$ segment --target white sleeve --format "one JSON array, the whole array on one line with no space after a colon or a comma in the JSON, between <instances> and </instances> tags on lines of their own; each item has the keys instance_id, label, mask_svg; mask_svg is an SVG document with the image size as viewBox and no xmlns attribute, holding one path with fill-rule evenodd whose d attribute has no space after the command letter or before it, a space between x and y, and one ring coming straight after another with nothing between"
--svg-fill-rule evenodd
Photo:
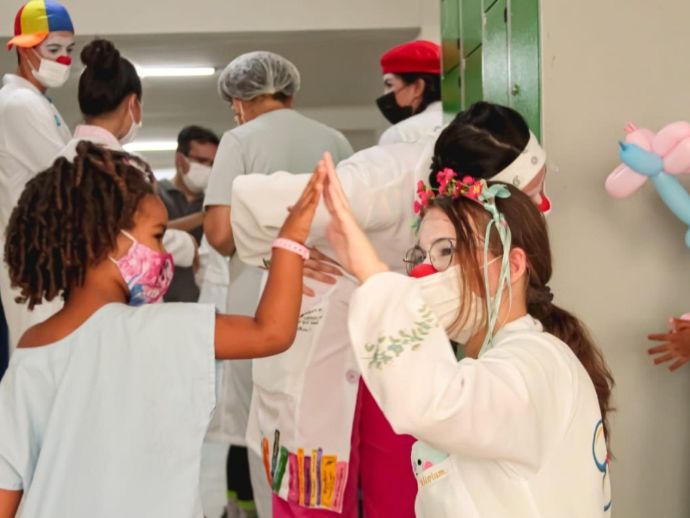
<instances>
[{"instance_id":1,"label":"white sleeve","mask_svg":"<svg viewBox=\"0 0 690 518\"><path fill-rule=\"evenodd\" d=\"M22 98L8 104L2 114L2 137L6 147L15 159L35 175L49 167L54 161L59 153L67 143L56 127L54 118L46 119L46 112L29 99Z\"/></svg>"},{"instance_id":2,"label":"white sleeve","mask_svg":"<svg viewBox=\"0 0 690 518\"><path fill-rule=\"evenodd\" d=\"M465 359L458 363L451 349L449 340L434 314L426 304L414 279L392 273L374 275L356 291L351 301L348 324L354 351L366 384L396 432L410 434L444 452L474 457L499 459L532 467L538 464L540 435L537 415L529 395L527 384L520 370L512 358L494 349L479 360Z\"/></svg>"},{"instance_id":3,"label":"white sleeve","mask_svg":"<svg viewBox=\"0 0 690 518\"><path fill-rule=\"evenodd\" d=\"M386 145L390 145L403 142L404 141L397 125L393 125L384 131L380 137L378 142L380 146Z\"/></svg>"},{"instance_id":4,"label":"white sleeve","mask_svg":"<svg viewBox=\"0 0 690 518\"><path fill-rule=\"evenodd\" d=\"M194 261L197 247L194 238L187 232L174 229L167 229L163 237L163 244L166 250L172 254L175 265L181 267L191 267Z\"/></svg>"},{"instance_id":5,"label":"white sleeve","mask_svg":"<svg viewBox=\"0 0 690 518\"><path fill-rule=\"evenodd\" d=\"M9 367L0 385L0 465L0 489L15 491L25 489L34 471L40 450L39 436L41 426L36 424L44 421L46 416L41 403L50 399L46 395L51 392L45 390L49 382L41 372L22 372L17 368Z\"/></svg>"},{"instance_id":6,"label":"white sleeve","mask_svg":"<svg viewBox=\"0 0 690 518\"><path fill-rule=\"evenodd\" d=\"M366 232L411 223L415 181L420 167L427 168L426 146L419 144L400 144L393 146L376 146L359 152L338 164L336 171L350 202L355 217ZM287 215L287 208L298 199L310 176L305 174L294 175L286 172L280 172L269 175L246 174L235 179L232 191L232 206L231 219L236 248L243 262L257 266L270 254L271 246ZM322 203L315 216L310 236L310 245L326 247L325 231L330 219Z\"/></svg>"}]
</instances>

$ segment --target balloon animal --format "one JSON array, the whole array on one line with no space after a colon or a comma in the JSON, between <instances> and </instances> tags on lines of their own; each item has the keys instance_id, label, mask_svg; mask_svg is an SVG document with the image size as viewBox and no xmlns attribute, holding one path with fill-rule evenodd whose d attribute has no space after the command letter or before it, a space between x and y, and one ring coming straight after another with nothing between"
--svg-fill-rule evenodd
<instances>
[{"instance_id":1,"label":"balloon animal","mask_svg":"<svg viewBox=\"0 0 690 518\"><path fill-rule=\"evenodd\" d=\"M620 143L620 157L623 163L616 168L608 177L605 183L605 188L609 195L615 198L624 198L631 195L642 187L650 178L660 197L675 216L689 227L685 237L686 246L690 246L690 195L677 179L677 175L690 173L690 122L676 122L666 126L656 134L645 128L638 128L630 122L625 128L626 134L625 140Z\"/></svg>"}]
</instances>

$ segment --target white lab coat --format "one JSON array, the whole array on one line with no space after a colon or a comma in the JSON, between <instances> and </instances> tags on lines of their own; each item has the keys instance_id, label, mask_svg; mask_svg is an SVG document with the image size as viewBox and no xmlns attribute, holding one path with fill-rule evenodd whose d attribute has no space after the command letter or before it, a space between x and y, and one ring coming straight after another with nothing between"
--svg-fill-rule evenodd
<instances>
[{"instance_id":1,"label":"white lab coat","mask_svg":"<svg viewBox=\"0 0 690 518\"><path fill-rule=\"evenodd\" d=\"M428 105L425 110L418 114L412 116L388 128L381 136L379 140L379 145L388 145L398 143L409 143L416 142L431 133L438 132L443 124L442 102L438 101Z\"/></svg>"},{"instance_id":2,"label":"white lab coat","mask_svg":"<svg viewBox=\"0 0 690 518\"><path fill-rule=\"evenodd\" d=\"M309 476L329 477L329 468L335 481L321 498L304 499L304 506L340 510L349 461L352 426L358 389L359 371L348 338L346 321L349 299L357 283L346 275L335 286L313 283L318 295L314 298L304 297L296 342L288 351L275 357L255 360L253 374L254 388L246 443L280 474L284 447L288 465L283 477L274 477L274 488L283 499L288 497L291 478L294 486L297 473L293 468L302 456L318 466ZM399 271L403 269L402 256L414 242L412 206L417 179L427 179L435 135L417 143L373 147L357 153L337 166L337 173L349 198L355 215L388 265ZM239 177L234 181L231 214L234 239L240 259L250 264L259 265L270 256L272 243L285 219L287 205L297 199L310 176L280 172L268 176L250 175ZM332 255L325 237L325 229L330 219L323 205L317 210L309 243ZM279 445L275 446L276 431L279 431ZM279 452L277 460L273 461L273 451ZM323 470L323 462L331 466Z\"/></svg>"},{"instance_id":3,"label":"white lab coat","mask_svg":"<svg viewBox=\"0 0 690 518\"><path fill-rule=\"evenodd\" d=\"M71 134L67 125L51 101L26 79L13 74L8 74L3 77L3 85L0 91L0 238L4 251L5 233L11 214L27 182L37 174L51 165L56 155L69 139ZM59 302L42 304L31 311L24 305L16 304L15 299L20 293L12 289L6 264L0 265L0 293L9 330L10 349L12 351L26 329L50 316L60 306Z\"/></svg>"},{"instance_id":4,"label":"white lab coat","mask_svg":"<svg viewBox=\"0 0 690 518\"><path fill-rule=\"evenodd\" d=\"M397 433L410 434L425 442L414 445L412 458L418 482L417 511L418 518L499 518L586 518L609 516L610 496L607 455L596 391L587 372L568 346L543 330L540 323L528 315L508 324L496 334L493 347L479 359L455 360L444 330L424 300L416 280L393 273L376 274L355 291L350 304L349 329L356 358L367 386Z\"/></svg>"}]
</instances>

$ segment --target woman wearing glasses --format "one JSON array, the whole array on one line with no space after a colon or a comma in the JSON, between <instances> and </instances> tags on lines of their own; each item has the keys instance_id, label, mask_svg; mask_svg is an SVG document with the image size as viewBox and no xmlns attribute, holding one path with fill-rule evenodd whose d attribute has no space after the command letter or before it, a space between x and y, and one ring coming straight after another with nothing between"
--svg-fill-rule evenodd
<instances>
[{"instance_id":1,"label":"woman wearing glasses","mask_svg":"<svg viewBox=\"0 0 690 518\"><path fill-rule=\"evenodd\" d=\"M280 500L274 501L274 509L283 512L275 516L308 516L311 509L331 511L323 516L357 517L358 489L363 493L364 515L413 518L417 481L408 469L413 438L396 434L360 378L357 361L353 354L347 330L347 312L356 280L349 276L339 276L336 284L312 283L316 296L303 299L301 324L291 354L280 356L281 370L270 377L254 374L255 394L279 395L280 403L251 413L247 439L263 452L266 474ZM398 144L369 148L338 164L336 169L355 216L391 271L405 272L402 256L415 244L415 234L410 225L417 181L427 179L431 168L438 171L450 166L485 179L496 177L523 188L540 201L543 188L545 155L523 119L514 109L480 102L456 117L438 138L422 144ZM232 221L238 254L243 261L260 266L267 257L289 195L305 186L306 176L278 173L269 176L245 175L233 183ZM455 317L446 304L458 295L446 292L449 284L441 274L418 280L434 311ZM325 211L317 212L309 244L330 253L326 233L329 220ZM330 474L336 473L335 483L323 485L323 479ZM312 483L329 490L323 493L311 491ZM431 246L431 241L420 244L426 254ZM327 458L332 462L327 470L320 470ZM287 469L280 469L285 457Z\"/></svg>"}]
</instances>

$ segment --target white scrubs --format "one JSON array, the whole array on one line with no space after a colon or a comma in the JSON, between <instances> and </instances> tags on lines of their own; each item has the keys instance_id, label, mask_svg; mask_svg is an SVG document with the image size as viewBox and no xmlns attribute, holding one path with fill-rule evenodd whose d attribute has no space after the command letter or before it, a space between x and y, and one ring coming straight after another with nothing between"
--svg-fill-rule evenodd
<instances>
[{"instance_id":1,"label":"white scrubs","mask_svg":"<svg viewBox=\"0 0 690 518\"><path fill-rule=\"evenodd\" d=\"M388 145L398 143L409 143L416 142L431 133L437 132L443 125L443 115L441 101L430 103L425 110L418 114L412 116L388 128L381 136L379 140L379 145Z\"/></svg>"},{"instance_id":2,"label":"white scrubs","mask_svg":"<svg viewBox=\"0 0 690 518\"><path fill-rule=\"evenodd\" d=\"M611 502L606 448L596 392L587 372L568 346L543 330L540 323L528 315L509 323L496 334L493 347L479 359L455 360L444 330L424 300L416 280L394 273L376 274L356 290L350 304L349 329L356 358L367 386L396 432L413 435L421 441L414 446L412 459L418 481L417 512L418 518L499 518L587 518L608 516Z\"/></svg>"},{"instance_id":3,"label":"white scrubs","mask_svg":"<svg viewBox=\"0 0 690 518\"><path fill-rule=\"evenodd\" d=\"M135 308L122 304L108 304L101 308L76 330L60 341L40 347L16 349L0 388L0 489L24 491L21 516L35 518L123 518L202 518L199 494L201 451L204 436L215 405L214 308L209 305L187 304L154 304Z\"/></svg>"},{"instance_id":4,"label":"white scrubs","mask_svg":"<svg viewBox=\"0 0 690 518\"><path fill-rule=\"evenodd\" d=\"M330 151L336 163L352 155L352 149L346 138L336 130L304 116L292 109L279 109L264 114L225 133L219 147L204 202L205 206L230 206L234 215L235 208L231 202L233 194L233 181L251 173L268 174L281 169L303 173L312 171L325 152ZM252 377L257 375L257 366L250 360L224 361L223 386L219 408L211 428L214 438L227 441L234 445L244 446L252 392ZM226 309L233 314L254 315L258 303L262 276L261 262L246 266L235 253L230 259L229 266L230 283ZM249 460L255 501L259 515L263 518L271 516L271 494L258 456L250 451ZM281 203L282 221L287 216L286 205ZM290 199L286 192L279 200L296 200L299 196ZM258 203L269 199L259 194Z\"/></svg>"},{"instance_id":5,"label":"white scrubs","mask_svg":"<svg viewBox=\"0 0 690 518\"><path fill-rule=\"evenodd\" d=\"M21 77L13 74L7 74L3 78L0 90L0 240L4 251L5 233L11 214L27 182L37 174L50 166L58 153L70 139L71 134L67 125L49 98L40 92L33 84ZM9 273L5 262L0 267L0 293L9 330L10 349L12 350L26 329L52 315L61 305L60 300L42 304L31 311L24 305L16 304L15 299L20 293L10 287Z\"/></svg>"}]
</instances>

